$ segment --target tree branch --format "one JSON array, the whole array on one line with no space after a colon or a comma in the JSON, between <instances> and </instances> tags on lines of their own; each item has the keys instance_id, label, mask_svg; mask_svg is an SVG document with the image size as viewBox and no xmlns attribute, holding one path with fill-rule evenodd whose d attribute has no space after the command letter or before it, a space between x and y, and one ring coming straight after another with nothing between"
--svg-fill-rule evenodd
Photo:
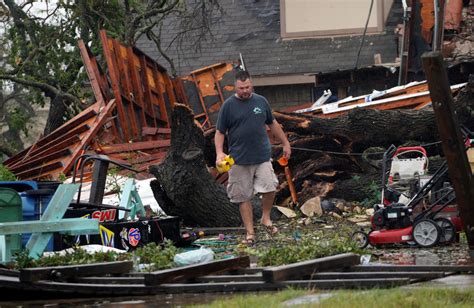
<instances>
[{"instance_id":1,"label":"tree branch","mask_svg":"<svg viewBox=\"0 0 474 308\"><path fill-rule=\"evenodd\" d=\"M79 104L81 103L79 99L75 96L48 84L36 81L29 80L16 77L15 76L5 75L0 74L0 79L3 80L9 80L26 86L36 88L42 90L42 91L51 93L57 96L63 97L69 101Z\"/></svg>"}]
</instances>

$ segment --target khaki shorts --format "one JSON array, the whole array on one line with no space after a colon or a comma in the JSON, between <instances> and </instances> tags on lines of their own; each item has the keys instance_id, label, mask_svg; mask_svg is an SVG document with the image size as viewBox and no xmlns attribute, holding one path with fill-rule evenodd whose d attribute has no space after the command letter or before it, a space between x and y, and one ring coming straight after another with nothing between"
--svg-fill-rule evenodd
<instances>
[{"instance_id":1,"label":"khaki shorts","mask_svg":"<svg viewBox=\"0 0 474 308\"><path fill-rule=\"evenodd\" d=\"M251 200L256 193L266 193L276 191L279 183L270 161L261 164L253 165L233 165L229 172L229 178L227 188L227 193L231 202L236 203L240 203Z\"/></svg>"}]
</instances>

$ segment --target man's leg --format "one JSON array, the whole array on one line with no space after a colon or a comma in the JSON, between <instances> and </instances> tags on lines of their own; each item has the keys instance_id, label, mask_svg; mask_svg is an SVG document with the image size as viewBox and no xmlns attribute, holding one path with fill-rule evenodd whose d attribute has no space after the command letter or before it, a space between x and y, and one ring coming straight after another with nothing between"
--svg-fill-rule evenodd
<instances>
[{"instance_id":1,"label":"man's leg","mask_svg":"<svg viewBox=\"0 0 474 308\"><path fill-rule=\"evenodd\" d=\"M272 225L272 222L270 216L271 209L272 209L275 197L275 192L270 192L266 193L262 193L262 214L261 223L264 225L268 226Z\"/></svg>"},{"instance_id":2,"label":"man's leg","mask_svg":"<svg viewBox=\"0 0 474 308\"><path fill-rule=\"evenodd\" d=\"M239 207L241 216L244 226L246 230L246 239L249 240L249 239L254 240L254 235L253 214L253 210L252 206L251 201L248 201L240 203Z\"/></svg>"}]
</instances>

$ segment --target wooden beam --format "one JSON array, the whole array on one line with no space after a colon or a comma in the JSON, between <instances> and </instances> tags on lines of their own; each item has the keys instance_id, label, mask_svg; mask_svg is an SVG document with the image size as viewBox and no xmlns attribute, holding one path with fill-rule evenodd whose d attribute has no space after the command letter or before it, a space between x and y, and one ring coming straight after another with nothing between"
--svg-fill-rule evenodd
<instances>
[{"instance_id":1,"label":"wooden beam","mask_svg":"<svg viewBox=\"0 0 474 308\"><path fill-rule=\"evenodd\" d=\"M142 84L144 88L144 109L146 113L151 115L154 127L158 126L157 118L152 102L153 98L152 97L152 92L150 82L150 78L154 80L154 77L148 75L147 57L142 54L139 58L141 69L140 73ZM151 123L147 123L147 125L151 125ZM168 122L167 125L169 127Z\"/></svg>"},{"instance_id":2,"label":"wooden beam","mask_svg":"<svg viewBox=\"0 0 474 308\"><path fill-rule=\"evenodd\" d=\"M146 141L130 143L118 144L104 146L101 148L104 154L110 154L122 152L128 152L142 150L153 149L165 147L170 147L170 139L164 139L166 140Z\"/></svg>"},{"instance_id":3,"label":"wooden beam","mask_svg":"<svg viewBox=\"0 0 474 308\"><path fill-rule=\"evenodd\" d=\"M411 279L405 278L388 278L384 279L347 279L325 280L306 280L284 281L271 283L254 281L236 282L199 283L187 284L181 284L175 283L171 284L163 284L159 286L165 293L175 293L173 294L186 293L217 292L249 292L266 291L287 289L289 287L303 289L318 289L322 290L327 289L356 289L379 288L389 288L409 284Z\"/></svg>"},{"instance_id":4,"label":"wooden beam","mask_svg":"<svg viewBox=\"0 0 474 308\"><path fill-rule=\"evenodd\" d=\"M159 111L160 109L160 118L161 120L166 121L166 127L170 128L169 121L170 123L166 106L166 101L163 93L167 93L166 84L165 86L166 73L161 73L157 68L157 64L153 62L152 72L155 86L158 91L158 95L159 99L157 102L150 102L154 105L158 105ZM170 101L171 99L168 94L168 98ZM163 85L162 86L161 80L163 81Z\"/></svg>"},{"instance_id":5,"label":"wooden beam","mask_svg":"<svg viewBox=\"0 0 474 308\"><path fill-rule=\"evenodd\" d=\"M40 139L37 143L37 147L41 147L59 138L63 138L65 134L69 132L73 129L90 119L96 116L97 112L94 105L93 105L81 113L54 131L50 134Z\"/></svg>"},{"instance_id":6,"label":"wooden beam","mask_svg":"<svg viewBox=\"0 0 474 308\"><path fill-rule=\"evenodd\" d=\"M116 102L117 109L118 115L119 126L123 132L123 136L116 136L127 142L131 140L130 128L128 127L127 116L126 116L122 100L122 97L120 89L120 79L117 70L118 70L113 53L111 43L108 38L105 30L100 30L100 36L103 47L103 51L108 67L111 84Z\"/></svg>"},{"instance_id":7,"label":"wooden beam","mask_svg":"<svg viewBox=\"0 0 474 308\"><path fill-rule=\"evenodd\" d=\"M390 265L386 265L357 265L350 268L349 271L375 272L450 272L463 273L474 272L474 265Z\"/></svg>"},{"instance_id":8,"label":"wooden beam","mask_svg":"<svg viewBox=\"0 0 474 308\"><path fill-rule=\"evenodd\" d=\"M255 281L262 281L262 277L261 272L260 274L244 275L209 275L200 277L193 279L194 281L199 282L234 282Z\"/></svg>"},{"instance_id":9,"label":"wooden beam","mask_svg":"<svg viewBox=\"0 0 474 308\"><path fill-rule=\"evenodd\" d=\"M360 256L352 253L347 253L326 257L285 265L264 269L262 273L264 281L269 282L273 282L305 277L320 271L326 271L330 269L349 267L360 263Z\"/></svg>"},{"instance_id":10,"label":"wooden beam","mask_svg":"<svg viewBox=\"0 0 474 308\"><path fill-rule=\"evenodd\" d=\"M28 162L23 163L17 167L10 168L10 169L13 173L17 173L26 170L33 168L45 162L47 162L61 158L67 156L71 154L71 150L67 148L65 148L55 152L38 158L36 159L26 161Z\"/></svg>"},{"instance_id":11,"label":"wooden beam","mask_svg":"<svg viewBox=\"0 0 474 308\"><path fill-rule=\"evenodd\" d=\"M138 130L137 119L135 112L134 103L132 99L133 95L129 72L127 68L130 61L131 60L127 57L126 48L120 44L117 40L113 39L109 39L113 47L114 53L111 54L115 56L115 60L114 62L119 73L118 77L119 79L118 81L121 86L122 102L126 112L127 123L129 123L131 131L131 140L135 141L137 140L141 140L141 135ZM125 49L125 55L121 54Z\"/></svg>"},{"instance_id":12,"label":"wooden beam","mask_svg":"<svg viewBox=\"0 0 474 308\"><path fill-rule=\"evenodd\" d=\"M230 259L220 260L202 264L192 265L182 267L178 268L158 271L145 274L145 285L158 285L167 282L198 277L204 275L246 267L250 266L250 258L247 256Z\"/></svg>"},{"instance_id":13,"label":"wooden beam","mask_svg":"<svg viewBox=\"0 0 474 308\"><path fill-rule=\"evenodd\" d=\"M142 127L142 135L155 135L159 134L164 135L168 135L168 137L169 137L171 133L171 129L169 128L148 127Z\"/></svg>"},{"instance_id":14,"label":"wooden beam","mask_svg":"<svg viewBox=\"0 0 474 308\"><path fill-rule=\"evenodd\" d=\"M118 274L127 273L131 271L133 267L133 261L119 261L115 262L97 263L82 265L73 265L49 267L33 268L20 269L20 282L33 282L41 280L65 280L70 278L90 276L106 274Z\"/></svg>"},{"instance_id":15,"label":"wooden beam","mask_svg":"<svg viewBox=\"0 0 474 308\"><path fill-rule=\"evenodd\" d=\"M129 60L128 64L128 68L132 84L132 88L133 96L131 99L132 103L136 104L139 108L138 113L141 125L142 126L147 125L145 113L145 108L143 88L142 84L139 78L139 73L138 71L142 68L137 68L135 61L139 62L138 57L133 53L133 49L131 47L127 47L127 56ZM142 137L140 140L144 140ZM143 136L143 134L140 135Z\"/></svg>"},{"instance_id":16,"label":"wooden beam","mask_svg":"<svg viewBox=\"0 0 474 308\"><path fill-rule=\"evenodd\" d=\"M43 176L44 176L49 172L63 167L63 163L59 161L49 164L45 164L41 165L36 168L25 171L15 174L18 178L22 179L26 179L37 178Z\"/></svg>"},{"instance_id":17,"label":"wooden beam","mask_svg":"<svg viewBox=\"0 0 474 308\"><path fill-rule=\"evenodd\" d=\"M74 148L73 152L69 160L65 162L65 166L63 172L66 175L72 168L77 157L80 156L83 151L94 137L95 137L107 120L116 106L115 99L112 99L107 105L102 108L93 123L91 123L92 127L81 139L80 144Z\"/></svg>"},{"instance_id":18,"label":"wooden beam","mask_svg":"<svg viewBox=\"0 0 474 308\"><path fill-rule=\"evenodd\" d=\"M80 135L90 130L90 126L87 124L83 124L73 128L68 132L44 145L31 152L29 160L22 162L25 163L32 159L39 158L53 153L57 151L68 147L80 141Z\"/></svg>"},{"instance_id":19,"label":"wooden beam","mask_svg":"<svg viewBox=\"0 0 474 308\"><path fill-rule=\"evenodd\" d=\"M466 150L454 110L454 104L444 63L443 58L440 52L425 53L422 57L423 67L427 78L437 124L441 139L444 154L448 164L448 172L454 187L459 213L467 238L470 256L474 261L474 181L466 153Z\"/></svg>"},{"instance_id":20,"label":"wooden beam","mask_svg":"<svg viewBox=\"0 0 474 308\"><path fill-rule=\"evenodd\" d=\"M137 276L135 277L84 277L78 278L73 281L83 283L98 284L139 284L144 285L144 277L141 277Z\"/></svg>"},{"instance_id":21,"label":"wooden beam","mask_svg":"<svg viewBox=\"0 0 474 308\"><path fill-rule=\"evenodd\" d=\"M93 67L93 63L92 63L89 51L83 40L79 40L78 44L80 52L88 77L90 81L93 92L96 99L96 101L105 101L105 99L102 93L99 81L99 77L97 76Z\"/></svg>"},{"instance_id":22,"label":"wooden beam","mask_svg":"<svg viewBox=\"0 0 474 308\"><path fill-rule=\"evenodd\" d=\"M0 268L0 275L11 277L19 277L19 273L21 273L17 270L12 270L4 268Z\"/></svg>"},{"instance_id":23,"label":"wooden beam","mask_svg":"<svg viewBox=\"0 0 474 308\"><path fill-rule=\"evenodd\" d=\"M371 279L394 278L405 278L421 280L426 280L440 278L446 276L445 272L434 272L436 271L424 272L407 271L403 272L389 272L383 271L381 272L330 272L318 273L311 275L311 279L314 280L349 279Z\"/></svg>"}]
</instances>

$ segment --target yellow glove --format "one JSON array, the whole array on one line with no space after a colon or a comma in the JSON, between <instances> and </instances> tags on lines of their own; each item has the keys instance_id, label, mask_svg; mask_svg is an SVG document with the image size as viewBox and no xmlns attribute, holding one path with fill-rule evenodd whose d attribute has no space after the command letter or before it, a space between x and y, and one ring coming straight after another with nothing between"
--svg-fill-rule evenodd
<instances>
[{"instance_id":1,"label":"yellow glove","mask_svg":"<svg viewBox=\"0 0 474 308\"><path fill-rule=\"evenodd\" d=\"M220 161L216 166L219 173L223 173L228 172L234 163L234 159L229 155L228 155L223 159L225 160Z\"/></svg>"}]
</instances>

